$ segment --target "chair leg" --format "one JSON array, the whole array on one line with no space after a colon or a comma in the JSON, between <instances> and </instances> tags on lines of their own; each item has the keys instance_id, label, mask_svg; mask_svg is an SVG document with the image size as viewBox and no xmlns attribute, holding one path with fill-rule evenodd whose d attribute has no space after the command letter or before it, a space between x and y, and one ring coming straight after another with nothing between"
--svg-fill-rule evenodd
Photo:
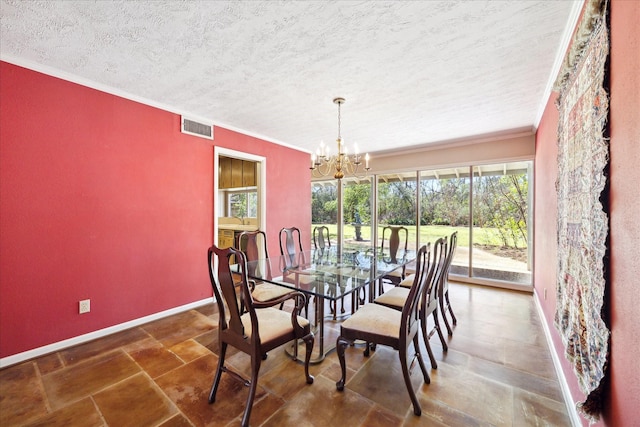
<instances>
[{"instance_id":1,"label":"chair leg","mask_svg":"<svg viewBox=\"0 0 640 427\"><path fill-rule=\"evenodd\" d=\"M437 369L438 366L429 343L429 334L427 331L427 320L423 319L423 315L421 312L421 317L420 321L423 339L425 346L427 350L431 365L433 369Z\"/></svg>"},{"instance_id":2,"label":"chair leg","mask_svg":"<svg viewBox=\"0 0 640 427\"><path fill-rule=\"evenodd\" d=\"M452 308L450 303L448 289L445 294L446 301L449 312L450 313L452 318L452 322L454 326L457 325L457 319L453 312Z\"/></svg>"},{"instance_id":3,"label":"chair leg","mask_svg":"<svg viewBox=\"0 0 640 427\"><path fill-rule=\"evenodd\" d=\"M439 309L442 315L443 320L449 336L453 335L452 334L452 330L450 325L449 324L446 313L446 308L444 304L444 297L440 298L439 299Z\"/></svg>"},{"instance_id":4,"label":"chair leg","mask_svg":"<svg viewBox=\"0 0 640 427\"><path fill-rule=\"evenodd\" d=\"M220 381L223 370L224 363L227 346L227 343L223 342L220 345L220 353L215 377L210 393L208 402L211 404L215 402L216 395L218 386Z\"/></svg>"},{"instance_id":5,"label":"chair leg","mask_svg":"<svg viewBox=\"0 0 640 427\"><path fill-rule=\"evenodd\" d=\"M436 330L442 345L444 352L448 351L448 346L444 337L439 323L438 314L438 310L433 309L433 315L435 327Z\"/></svg>"},{"instance_id":6,"label":"chair leg","mask_svg":"<svg viewBox=\"0 0 640 427\"><path fill-rule=\"evenodd\" d=\"M445 287L442 291L438 298L439 308L449 336L452 336L453 333L446 314L447 312L447 306L449 306L448 301L448 291L445 285L443 281L443 287ZM445 306L445 298L447 303Z\"/></svg>"},{"instance_id":7,"label":"chair leg","mask_svg":"<svg viewBox=\"0 0 640 427\"><path fill-rule=\"evenodd\" d=\"M306 345L305 363L304 365L306 380L307 384L312 384L314 381L314 377L309 374L309 366L312 352L314 343L314 337L313 333L310 333L303 338Z\"/></svg>"},{"instance_id":8,"label":"chair leg","mask_svg":"<svg viewBox=\"0 0 640 427\"><path fill-rule=\"evenodd\" d=\"M423 379L426 384L430 384L430 376L429 376L420 351L419 343L418 338L418 334L416 334L415 336L414 334L413 342L416 353L416 357L418 358L418 362L420 366L421 370L423 374Z\"/></svg>"},{"instance_id":9,"label":"chair leg","mask_svg":"<svg viewBox=\"0 0 640 427\"><path fill-rule=\"evenodd\" d=\"M338 391L343 391L346 379L346 370L345 351L346 347L351 343L340 335L336 342L336 349L341 369L341 376L340 380L336 382L336 387Z\"/></svg>"},{"instance_id":10,"label":"chair leg","mask_svg":"<svg viewBox=\"0 0 640 427\"><path fill-rule=\"evenodd\" d=\"M365 287L362 287L360 291L362 293L361 297L359 294L358 297L358 301L359 305L364 305L366 301L367 296ZM375 285L371 287L375 289ZM355 310L352 310L352 312L355 312ZM353 304L353 299L352 302Z\"/></svg>"},{"instance_id":11,"label":"chair leg","mask_svg":"<svg viewBox=\"0 0 640 427\"><path fill-rule=\"evenodd\" d=\"M367 341L365 347L365 351L364 349L363 354L365 357L369 357L370 355L370 351L372 348L375 352L375 343L371 343Z\"/></svg>"},{"instance_id":12,"label":"chair leg","mask_svg":"<svg viewBox=\"0 0 640 427\"><path fill-rule=\"evenodd\" d=\"M415 415L420 416L421 414L421 408L412 386L409 372L408 368L407 353L407 347L401 346L399 350L399 354L402 371L404 380L411 400L413 405Z\"/></svg>"},{"instance_id":13,"label":"chair leg","mask_svg":"<svg viewBox=\"0 0 640 427\"><path fill-rule=\"evenodd\" d=\"M252 370L251 374L251 378L249 392L245 409L242 420L241 427L249 427L249 421L251 413L253 402L257 389L258 375L260 367L261 361L260 357L256 357L253 355L251 359Z\"/></svg>"}]
</instances>

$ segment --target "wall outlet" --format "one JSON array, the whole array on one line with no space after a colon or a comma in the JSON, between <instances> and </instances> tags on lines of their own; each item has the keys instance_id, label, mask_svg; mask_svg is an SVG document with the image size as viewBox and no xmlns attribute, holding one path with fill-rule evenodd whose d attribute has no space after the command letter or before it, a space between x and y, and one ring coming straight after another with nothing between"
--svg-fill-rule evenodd
<instances>
[{"instance_id":1,"label":"wall outlet","mask_svg":"<svg viewBox=\"0 0 640 427\"><path fill-rule=\"evenodd\" d=\"M544 300L548 299L547 298L547 288L544 288Z\"/></svg>"},{"instance_id":2,"label":"wall outlet","mask_svg":"<svg viewBox=\"0 0 640 427\"><path fill-rule=\"evenodd\" d=\"M87 300L83 300L79 301L79 313L81 314L90 312L90 299L85 299Z\"/></svg>"}]
</instances>

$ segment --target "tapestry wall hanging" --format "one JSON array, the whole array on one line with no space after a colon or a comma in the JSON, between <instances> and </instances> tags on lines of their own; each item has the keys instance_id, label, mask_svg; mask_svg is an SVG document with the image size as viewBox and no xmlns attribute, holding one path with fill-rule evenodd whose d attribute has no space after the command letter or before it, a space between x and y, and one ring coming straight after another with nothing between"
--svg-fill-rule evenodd
<instances>
[{"instance_id":1,"label":"tapestry wall hanging","mask_svg":"<svg viewBox=\"0 0 640 427\"><path fill-rule=\"evenodd\" d=\"M557 183L558 215L557 219L558 235L557 301L555 323L564 343L566 357L573 367L581 389L586 396L585 401L577 403L578 410L592 422L599 418L608 359L610 333L602 317L606 285L605 260L608 231L608 217L601 202L606 185L606 170L609 159L608 141L605 134L608 112L608 97L604 86L609 47L606 13L600 12L601 2L592 0L589 5L598 11L594 18L585 13L584 19L591 19L589 35L577 44L581 45L579 58L568 75L559 77L560 93L557 103L559 114L558 141L558 178Z\"/></svg>"}]
</instances>

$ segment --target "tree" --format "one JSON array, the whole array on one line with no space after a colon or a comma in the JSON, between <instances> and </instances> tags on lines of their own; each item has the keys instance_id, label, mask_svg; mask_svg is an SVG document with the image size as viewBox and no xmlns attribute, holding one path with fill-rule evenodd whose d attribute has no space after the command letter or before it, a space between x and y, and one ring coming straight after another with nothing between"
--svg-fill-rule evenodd
<instances>
[{"instance_id":1,"label":"tree","mask_svg":"<svg viewBox=\"0 0 640 427\"><path fill-rule=\"evenodd\" d=\"M498 232L504 247L511 247L518 248L527 246L527 214L528 180L527 174L512 174L497 176L485 176L475 181L477 195L474 210L482 219L482 224L477 225L494 227Z\"/></svg>"},{"instance_id":2,"label":"tree","mask_svg":"<svg viewBox=\"0 0 640 427\"><path fill-rule=\"evenodd\" d=\"M345 186L344 193L344 219L345 223L352 223L356 222L355 214L358 213L360 217L360 221L365 224L371 223L370 201L371 199L371 185L367 183L365 184L355 184Z\"/></svg>"},{"instance_id":3,"label":"tree","mask_svg":"<svg viewBox=\"0 0 640 427\"><path fill-rule=\"evenodd\" d=\"M337 190L335 186L329 185L314 185L312 188L312 223L316 224L331 223L336 223L337 219Z\"/></svg>"}]
</instances>

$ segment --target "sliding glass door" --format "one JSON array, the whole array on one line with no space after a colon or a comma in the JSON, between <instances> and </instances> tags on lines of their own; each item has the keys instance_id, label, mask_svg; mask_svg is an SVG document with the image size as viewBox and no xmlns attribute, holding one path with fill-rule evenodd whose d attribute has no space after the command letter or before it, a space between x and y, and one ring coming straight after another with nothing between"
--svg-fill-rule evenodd
<instances>
[{"instance_id":1,"label":"sliding glass door","mask_svg":"<svg viewBox=\"0 0 640 427\"><path fill-rule=\"evenodd\" d=\"M332 235L339 239L338 229L343 228L343 244L371 247L379 246L383 227L387 225L401 225L409 230L408 246L413 249L458 231L458 242L450 273L459 279L477 283L499 283L530 287L532 282L531 243L531 193L529 186L532 181L532 161L495 164L454 167L371 176L369 180L351 181L343 178L341 192L337 187L339 180L314 182L312 187L313 213L313 225L329 225ZM338 223L342 217L342 228Z\"/></svg>"},{"instance_id":2,"label":"sliding glass door","mask_svg":"<svg viewBox=\"0 0 640 427\"><path fill-rule=\"evenodd\" d=\"M332 244L337 242L338 195L338 190L336 185L338 181L335 180L331 181L324 181L312 183L312 221L310 235L312 240L311 247L314 247L313 237L314 239L313 231L315 227L322 226L327 226L329 230L329 237Z\"/></svg>"},{"instance_id":3,"label":"sliding glass door","mask_svg":"<svg viewBox=\"0 0 640 427\"><path fill-rule=\"evenodd\" d=\"M473 167L473 228L472 277L483 279L498 280L523 284L531 284L531 270L529 250L530 235L529 206L529 187L532 171L531 162L514 162L514 163L477 166Z\"/></svg>"},{"instance_id":4,"label":"sliding glass door","mask_svg":"<svg viewBox=\"0 0 640 427\"><path fill-rule=\"evenodd\" d=\"M408 248L414 250L417 248L417 216L416 179L417 173L415 172L389 174L377 176L378 184L377 216L378 236L378 248L381 245L382 233L385 226L402 226L408 229Z\"/></svg>"},{"instance_id":5,"label":"sliding glass door","mask_svg":"<svg viewBox=\"0 0 640 427\"><path fill-rule=\"evenodd\" d=\"M469 167L423 171L420 175L420 243L425 244L436 240L441 237L449 237L453 232L458 231L457 245L450 273L463 276L469 276L469 248L471 235L470 231L469 198L471 189Z\"/></svg>"}]
</instances>

